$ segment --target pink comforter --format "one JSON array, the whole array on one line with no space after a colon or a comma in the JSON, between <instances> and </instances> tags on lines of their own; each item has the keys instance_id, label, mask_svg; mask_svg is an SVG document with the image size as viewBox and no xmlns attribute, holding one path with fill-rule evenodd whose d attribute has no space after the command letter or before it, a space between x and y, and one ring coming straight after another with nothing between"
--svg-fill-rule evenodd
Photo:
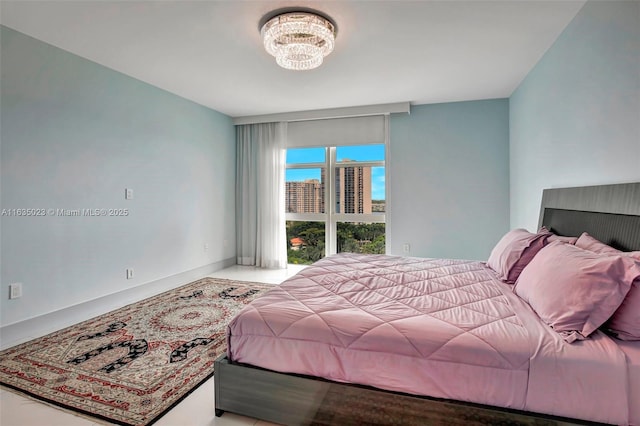
<instances>
[{"instance_id":1,"label":"pink comforter","mask_svg":"<svg viewBox=\"0 0 640 426\"><path fill-rule=\"evenodd\" d=\"M228 354L231 360L251 364L277 371L313 375L336 381L363 384L384 389L620 424L628 423L625 359L605 335L591 341L571 347L540 322L531 309L511 292L511 287L500 282L491 270L479 262L370 255L341 254L325 258L291 278L245 307L230 324L228 330ZM555 389L573 388L571 395L545 391L545 380ZM606 377L589 377L588 370L607 367ZM568 381L573 374L580 374L578 390ZM563 352L572 358L573 365L561 362Z\"/></svg>"}]
</instances>

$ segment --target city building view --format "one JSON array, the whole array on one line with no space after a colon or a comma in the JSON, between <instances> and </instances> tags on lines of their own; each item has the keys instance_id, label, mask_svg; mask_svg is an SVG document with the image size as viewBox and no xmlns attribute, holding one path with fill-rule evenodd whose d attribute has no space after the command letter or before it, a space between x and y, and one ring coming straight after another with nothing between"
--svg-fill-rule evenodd
<instances>
[{"instance_id":1,"label":"city building view","mask_svg":"<svg viewBox=\"0 0 640 426\"><path fill-rule=\"evenodd\" d=\"M324 213L324 183L317 179L307 179L303 181L298 181L286 182L286 213Z\"/></svg>"},{"instance_id":2,"label":"city building view","mask_svg":"<svg viewBox=\"0 0 640 426\"><path fill-rule=\"evenodd\" d=\"M335 171L335 214L360 214L385 213L385 200L372 200L372 168L368 166L342 165L353 161L346 159L338 162ZM326 235L325 222L287 221L288 262L295 264L310 264L325 256ZM337 252L374 253L385 253L385 223L339 222L337 226ZM286 213L325 213L325 168L320 170L320 179L308 179L286 182Z\"/></svg>"},{"instance_id":3,"label":"city building view","mask_svg":"<svg viewBox=\"0 0 640 426\"><path fill-rule=\"evenodd\" d=\"M336 168L335 174L336 190L336 213L357 214L370 214L372 211L371 186L371 167L353 166ZM350 160L344 160L340 163L350 162Z\"/></svg>"},{"instance_id":4,"label":"city building view","mask_svg":"<svg viewBox=\"0 0 640 426\"><path fill-rule=\"evenodd\" d=\"M384 212L384 200L372 200L371 167L361 166L340 166L335 169L336 204L335 213L356 214L369 214L373 212ZM324 213L325 170L321 169L321 179L306 179L302 181L286 181L286 213ZM339 164L351 162L350 160L342 160Z\"/></svg>"}]
</instances>

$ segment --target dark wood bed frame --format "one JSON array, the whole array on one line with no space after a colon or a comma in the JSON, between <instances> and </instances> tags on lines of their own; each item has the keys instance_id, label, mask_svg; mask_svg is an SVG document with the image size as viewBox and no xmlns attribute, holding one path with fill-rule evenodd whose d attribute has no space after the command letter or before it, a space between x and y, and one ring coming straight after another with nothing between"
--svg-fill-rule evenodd
<instances>
[{"instance_id":1,"label":"dark wood bed frame","mask_svg":"<svg viewBox=\"0 0 640 426\"><path fill-rule=\"evenodd\" d=\"M332 382L322 378L280 373L230 361L224 355L215 361L215 401L216 417L227 411L272 422L290 425L326 424L357 425L363 424L458 425L480 424L485 425L558 425L595 423L496 407L392 392L364 386ZM570 188L545 189L542 198L539 226L545 226L560 235L577 236L586 231L596 238L624 251L640 250L640 183L623 184Z\"/></svg>"}]
</instances>

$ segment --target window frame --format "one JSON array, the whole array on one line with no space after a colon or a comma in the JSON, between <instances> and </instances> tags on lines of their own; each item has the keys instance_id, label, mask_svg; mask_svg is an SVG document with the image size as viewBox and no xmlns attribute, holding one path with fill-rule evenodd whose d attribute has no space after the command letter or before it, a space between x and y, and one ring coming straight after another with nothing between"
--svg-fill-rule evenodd
<instances>
[{"instance_id":1,"label":"window frame","mask_svg":"<svg viewBox=\"0 0 640 426\"><path fill-rule=\"evenodd\" d=\"M325 256L337 253L337 226L339 222L362 223L385 223L385 236L388 230L386 223L387 212L380 212L363 214L357 213L336 213L336 171L341 168L352 167L356 165L360 167L383 167L385 171L385 203L388 198L387 171L388 143L384 144L385 159L373 161L359 161L352 163L337 162L337 146L313 147L308 148L325 148L325 162L285 164L286 169L325 169L324 196L324 213L295 213L285 212L285 221L325 222ZM385 252L388 250L387 238L385 238ZM365 146L368 144L359 144L356 146ZM380 145L378 142L370 145Z\"/></svg>"}]
</instances>

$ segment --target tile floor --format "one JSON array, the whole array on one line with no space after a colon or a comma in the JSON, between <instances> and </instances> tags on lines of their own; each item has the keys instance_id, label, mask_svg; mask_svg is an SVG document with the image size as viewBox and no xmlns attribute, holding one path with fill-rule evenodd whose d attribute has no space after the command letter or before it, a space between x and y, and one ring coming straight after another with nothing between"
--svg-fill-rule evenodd
<instances>
[{"instance_id":1,"label":"tile floor","mask_svg":"<svg viewBox=\"0 0 640 426\"><path fill-rule=\"evenodd\" d=\"M0 426L81 426L104 425L110 423L78 416L70 412L35 401L0 388ZM174 408L154 424L158 426L226 426L243 425L266 426L271 424L250 418L227 413L220 417L215 417L214 410L214 383L212 378L203 384ZM264 270L251 267L235 266L215 272L210 277L278 284L305 267L291 264L287 270Z\"/></svg>"}]
</instances>

